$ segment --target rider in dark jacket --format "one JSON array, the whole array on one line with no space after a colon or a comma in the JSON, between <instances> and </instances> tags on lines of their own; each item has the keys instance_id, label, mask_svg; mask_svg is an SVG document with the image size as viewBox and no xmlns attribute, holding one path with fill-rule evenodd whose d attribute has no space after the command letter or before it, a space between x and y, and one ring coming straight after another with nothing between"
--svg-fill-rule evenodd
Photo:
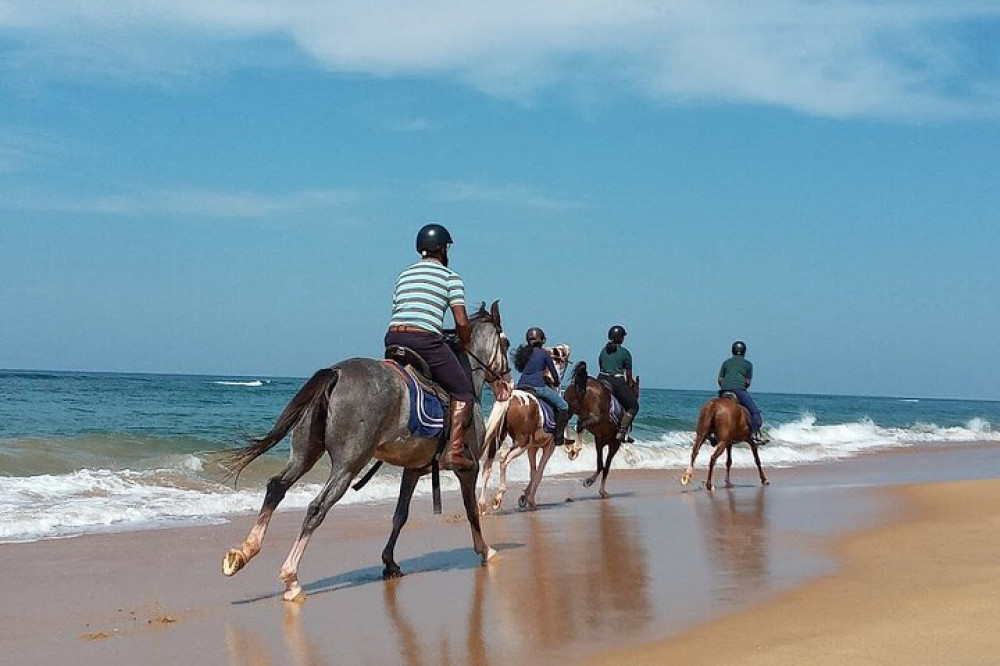
<instances>
[{"instance_id":1,"label":"rider in dark jacket","mask_svg":"<svg viewBox=\"0 0 1000 666\"><path fill-rule=\"evenodd\" d=\"M616 437L620 441L625 441L633 421L639 409L638 399L634 390L635 382L633 375L632 358L630 352L622 345L627 332L620 324L610 327L608 334L608 342L602 350L599 357L600 378L610 382L615 398L622 404L624 412Z\"/></svg>"},{"instance_id":2,"label":"rider in dark jacket","mask_svg":"<svg viewBox=\"0 0 1000 666\"><path fill-rule=\"evenodd\" d=\"M761 435L762 421L762 414L748 391L753 379L753 364L745 358L747 347L743 341L739 340L733 343L731 350L733 356L722 363L717 381L720 388L720 396L725 392L730 392L737 396L738 401L749 411L751 422L751 436L756 444L761 445L767 443L767 438Z\"/></svg>"},{"instance_id":3,"label":"rider in dark jacket","mask_svg":"<svg viewBox=\"0 0 1000 666\"><path fill-rule=\"evenodd\" d=\"M543 348L546 338L544 332L538 327L528 328L525 336L526 344L519 347L514 354L514 366L521 374L517 385L518 389L529 389L539 398L549 403L555 409L555 423L554 442L558 447L565 444L565 430L570 417L568 404L558 390L560 375L548 351Z\"/></svg>"}]
</instances>

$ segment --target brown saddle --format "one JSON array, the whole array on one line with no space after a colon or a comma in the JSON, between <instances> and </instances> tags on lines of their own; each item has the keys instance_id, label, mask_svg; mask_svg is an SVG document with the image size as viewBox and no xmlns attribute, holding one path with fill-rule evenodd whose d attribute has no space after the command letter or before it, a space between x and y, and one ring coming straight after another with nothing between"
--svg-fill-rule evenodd
<instances>
[{"instance_id":1,"label":"brown saddle","mask_svg":"<svg viewBox=\"0 0 1000 666\"><path fill-rule=\"evenodd\" d=\"M450 396L440 385L433 381L430 367L422 357L412 349L401 345L391 345L386 348L384 358L397 363L426 391L436 396L442 403L447 414Z\"/></svg>"}]
</instances>

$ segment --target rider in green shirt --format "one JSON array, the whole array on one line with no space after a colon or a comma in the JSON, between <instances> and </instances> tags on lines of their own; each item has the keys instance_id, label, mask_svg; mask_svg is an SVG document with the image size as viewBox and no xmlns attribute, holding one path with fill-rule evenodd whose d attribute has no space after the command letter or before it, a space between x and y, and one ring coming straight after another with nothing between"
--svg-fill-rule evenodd
<instances>
[{"instance_id":1,"label":"rider in green shirt","mask_svg":"<svg viewBox=\"0 0 1000 666\"><path fill-rule=\"evenodd\" d=\"M633 376L632 357L630 353L623 345L624 338L627 334L623 326L617 325L608 330L608 342L602 350L599 356L600 378L608 381L611 385L614 396L621 404L624 411L616 437L620 441L625 441L630 427L639 409L638 399L633 388L635 381Z\"/></svg>"},{"instance_id":2,"label":"rider in green shirt","mask_svg":"<svg viewBox=\"0 0 1000 666\"><path fill-rule=\"evenodd\" d=\"M762 414L748 391L753 379L753 364L745 358L746 350L746 343L738 340L731 345L732 356L722 363L717 381L720 388L720 397L725 392L731 392L736 396L741 405L748 410L751 420L751 436L758 445L766 443L766 438L761 435L762 419Z\"/></svg>"}]
</instances>

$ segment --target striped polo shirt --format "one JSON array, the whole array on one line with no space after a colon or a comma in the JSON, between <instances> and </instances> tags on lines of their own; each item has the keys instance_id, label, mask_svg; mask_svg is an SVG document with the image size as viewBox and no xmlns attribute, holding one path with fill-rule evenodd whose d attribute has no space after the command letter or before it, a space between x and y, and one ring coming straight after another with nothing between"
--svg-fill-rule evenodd
<instances>
[{"instance_id":1,"label":"striped polo shirt","mask_svg":"<svg viewBox=\"0 0 1000 666\"><path fill-rule=\"evenodd\" d=\"M392 317L389 326L412 326L421 328L430 332L439 333L443 332L445 312L452 306L465 304L464 284L462 278L456 273L436 260L430 259L422 259L404 270L397 279L393 299Z\"/></svg>"}]
</instances>

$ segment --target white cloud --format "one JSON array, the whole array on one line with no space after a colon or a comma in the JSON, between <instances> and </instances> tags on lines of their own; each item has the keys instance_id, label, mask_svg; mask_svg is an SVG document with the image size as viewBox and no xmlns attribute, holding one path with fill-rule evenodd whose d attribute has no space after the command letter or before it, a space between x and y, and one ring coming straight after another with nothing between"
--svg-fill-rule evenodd
<instances>
[{"instance_id":1,"label":"white cloud","mask_svg":"<svg viewBox=\"0 0 1000 666\"><path fill-rule=\"evenodd\" d=\"M780 106L818 115L916 117L970 115L995 116L1000 108L996 43L1000 36L1000 4L994 0L901 0L873 3L868 0L673 0L563 0L556 2L513 0L489 3L316 0L276 2L269 0L0 0L0 36L5 38L7 76L65 73L163 80L263 64L291 56L279 46L294 45L298 54L331 71L377 76L423 76L455 79L494 95L524 99L550 88L569 87L609 94L636 91L667 103L748 103Z\"/></svg>"}]
</instances>

